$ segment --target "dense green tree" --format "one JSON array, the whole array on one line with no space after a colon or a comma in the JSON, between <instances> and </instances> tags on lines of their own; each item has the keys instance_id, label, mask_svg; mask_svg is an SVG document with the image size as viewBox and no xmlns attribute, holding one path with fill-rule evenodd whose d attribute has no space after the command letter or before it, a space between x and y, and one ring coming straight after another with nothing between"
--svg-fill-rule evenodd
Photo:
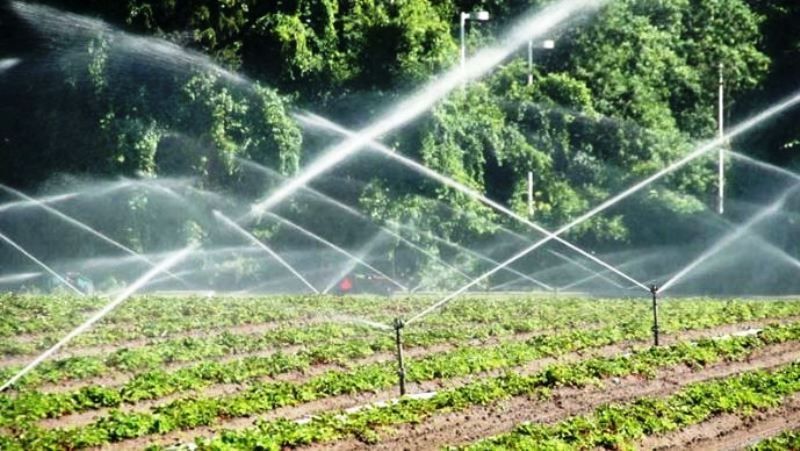
<instances>
[{"instance_id":1,"label":"dense green tree","mask_svg":"<svg viewBox=\"0 0 800 451\"><path fill-rule=\"evenodd\" d=\"M22 62L4 73L0 114L0 181L31 189L56 173L162 176L174 174L198 177L204 186L258 198L279 182L249 176L237 163L237 156L252 159L288 176L330 145L330 136L302 135L290 112L297 107L321 112L346 124L363 123L398 98L458 63L458 12L488 9L493 16L489 24L469 24L469 49L492 42L520 15L550 2L543 0L309 0L265 2L253 0L132 0L128 2L53 0L47 4L107 21L129 35L98 28L99 32L47 40L48 30L25 24L7 7L0 16L0 58L22 57ZM619 0L608 3L598 14L555 33L556 49L546 54L538 51L530 85L522 48L489 75L451 93L424 116L384 139L399 151L549 227L557 227L684 154L697 142L715 135L716 93L720 62L726 82L728 121L733 123L798 88L800 69L800 7L792 0L761 2L753 0ZM492 233L500 217L464 195L390 165L359 158L336 173L364 184L343 191L342 200L359 205L378 222L399 221L456 240L477 240ZM645 245L657 239L644 232L641 212L689 221L715 193L714 174L710 164L697 162L626 204L575 229L571 237L599 248L622 240ZM733 146L782 164L794 164L800 143L796 110L783 119L735 142ZM312 227L334 226L329 216L295 200L285 208ZM364 243L351 222L337 220L344 245ZM136 194L127 205L147 226L147 194ZM534 173L534 211L527 209L527 172ZM158 238L144 230L141 236L127 235L130 242L142 247ZM175 48L150 38L165 40L197 52L176 57ZM416 237L438 252L445 250L422 235ZM259 233L272 234L276 229L264 222Z\"/></svg>"}]
</instances>

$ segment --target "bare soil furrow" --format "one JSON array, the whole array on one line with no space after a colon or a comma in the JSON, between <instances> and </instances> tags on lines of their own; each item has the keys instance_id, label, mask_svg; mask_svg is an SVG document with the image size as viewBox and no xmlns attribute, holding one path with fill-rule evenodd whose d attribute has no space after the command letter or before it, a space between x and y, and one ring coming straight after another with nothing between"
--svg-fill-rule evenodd
<instances>
[{"instance_id":1,"label":"bare soil furrow","mask_svg":"<svg viewBox=\"0 0 800 451\"><path fill-rule=\"evenodd\" d=\"M588 413L603 404L625 402L645 396L664 397L691 383L725 377L745 371L780 366L791 362L800 357L800 343L789 343L761 350L744 362L728 362L712 366L696 372L685 366L665 370L659 373L656 378L649 380L638 377L630 377L608 381L601 387L579 389L565 388L554 390L551 398L547 400L524 397L515 398L496 405L477 407L461 412L450 413L433 417L418 425L403 425L396 429L377 445L370 445L369 449L411 449L415 450L436 449L444 445L469 443L484 438L510 431L518 424L525 422L554 423L568 417ZM368 448L366 444L354 439L314 446L313 449L347 450Z\"/></svg>"},{"instance_id":2,"label":"bare soil furrow","mask_svg":"<svg viewBox=\"0 0 800 451\"><path fill-rule=\"evenodd\" d=\"M637 444L639 449L678 450L714 450L723 451L744 449L764 439L777 435L786 430L797 429L800 425L800 394L795 394L789 398L777 408L755 413L749 416L729 414L721 415L704 422L683 429L659 436L646 437Z\"/></svg>"},{"instance_id":3,"label":"bare soil furrow","mask_svg":"<svg viewBox=\"0 0 800 451\"><path fill-rule=\"evenodd\" d=\"M297 419L327 411L350 408L393 399L398 395L395 388L381 392L332 397L306 403L301 405L282 408L257 417L258 420L271 420L279 418ZM521 374L532 374L555 362L569 363L596 357L608 357L648 347L650 343L643 341L629 341L599 348L567 354L558 358L546 358L534 361L524 366L511 369ZM130 449L145 446L149 443L169 444L193 441L195 437L214 435L215 431L223 429L239 429L252 426L256 418L244 417L223 421L211 428L201 428L185 431L177 431L157 438L147 437L115 444L115 448L123 446ZM680 341L690 341L736 333L750 328L778 322L778 320L743 323L687 332L677 335L663 336L662 343L668 344ZM461 386L478 379L500 375L507 370L498 370L458 378L440 379L407 385L409 393L422 393ZM785 345L800 354L800 343ZM578 390L575 396L579 398L587 390ZM775 352L783 352L781 347L768 348ZM355 440L341 443L350 443L361 444ZM662 382L667 379L669 375L665 375ZM409 449L417 449L413 445ZM479 423L483 420L474 420ZM768 352L763 350L758 353ZM686 369L681 372L690 371Z\"/></svg>"}]
</instances>

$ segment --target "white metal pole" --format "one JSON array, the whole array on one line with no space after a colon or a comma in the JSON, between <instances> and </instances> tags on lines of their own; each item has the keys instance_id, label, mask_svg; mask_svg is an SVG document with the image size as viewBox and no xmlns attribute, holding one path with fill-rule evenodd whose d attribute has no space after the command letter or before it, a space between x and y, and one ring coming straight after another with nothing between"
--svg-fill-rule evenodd
<instances>
[{"instance_id":1,"label":"white metal pole","mask_svg":"<svg viewBox=\"0 0 800 451\"><path fill-rule=\"evenodd\" d=\"M528 84L529 86L533 84L533 41L529 39L528 44Z\"/></svg>"},{"instance_id":2,"label":"white metal pole","mask_svg":"<svg viewBox=\"0 0 800 451\"><path fill-rule=\"evenodd\" d=\"M718 119L720 146L718 152L718 213L723 215L724 211L725 170L725 163L724 159L725 155L724 128L724 76L723 71L724 65L720 62L719 67L718 115Z\"/></svg>"},{"instance_id":3,"label":"white metal pole","mask_svg":"<svg viewBox=\"0 0 800 451\"><path fill-rule=\"evenodd\" d=\"M469 17L469 13L460 12L460 17L460 65L462 69L464 68L466 59L465 29L465 25L466 21Z\"/></svg>"},{"instance_id":4,"label":"white metal pole","mask_svg":"<svg viewBox=\"0 0 800 451\"><path fill-rule=\"evenodd\" d=\"M533 172L529 170L528 175L528 189L527 193L528 201L528 214L531 218L534 214L533 193Z\"/></svg>"}]
</instances>

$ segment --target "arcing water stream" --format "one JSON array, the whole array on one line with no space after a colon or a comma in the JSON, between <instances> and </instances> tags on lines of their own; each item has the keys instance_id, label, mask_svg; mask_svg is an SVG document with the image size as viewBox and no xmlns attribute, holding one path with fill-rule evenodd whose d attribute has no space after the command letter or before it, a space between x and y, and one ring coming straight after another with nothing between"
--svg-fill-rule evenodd
<instances>
[{"instance_id":1,"label":"arcing water stream","mask_svg":"<svg viewBox=\"0 0 800 451\"><path fill-rule=\"evenodd\" d=\"M71 199L77 196L79 193L66 193L58 195L50 196L41 198L36 201L31 201L25 200L10 202L0 205L0 212L20 208L25 208L38 206L39 203L46 204L51 203L55 203Z\"/></svg>"},{"instance_id":2,"label":"arcing water stream","mask_svg":"<svg viewBox=\"0 0 800 451\"><path fill-rule=\"evenodd\" d=\"M30 363L12 377L0 387L0 392L4 391L43 362L45 360L66 345L74 338L82 333L113 310L161 272L165 272L188 256L196 247L194 244L173 254L152 268L145 274L128 287L113 300L94 314L82 324L69 333L50 348L37 357Z\"/></svg>"},{"instance_id":3,"label":"arcing water stream","mask_svg":"<svg viewBox=\"0 0 800 451\"><path fill-rule=\"evenodd\" d=\"M727 150L726 153L734 158L758 167L764 169L784 175L794 179L800 181L800 175L794 172L789 170L763 161L757 160L746 155L731 150Z\"/></svg>"},{"instance_id":4,"label":"arcing water stream","mask_svg":"<svg viewBox=\"0 0 800 451\"><path fill-rule=\"evenodd\" d=\"M581 263L562 254L556 251L550 250L549 253L555 256L560 259L565 261L585 271L601 279L618 288L624 288L622 285L596 271L592 270Z\"/></svg>"},{"instance_id":5,"label":"arcing water stream","mask_svg":"<svg viewBox=\"0 0 800 451\"><path fill-rule=\"evenodd\" d=\"M499 262L483 254L460 245L428 233L428 235L431 239L451 248L469 255L485 262L495 265L499 265ZM513 268L507 267L505 270L537 285L549 291L554 291L554 288L547 284L529 276ZM398 223L394 221L390 221L390 224L403 228L408 228L409 226Z\"/></svg>"},{"instance_id":6,"label":"arcing water stream","mask_svg":"<svg viewBox=\"0 0 800 451\"><path fill-rule=\"evenodd\" d=\"M381 231L390 235L417 251L467 280L471 280L472 277L444 260L430 251L388 228L380 225L375 224ZM306 186L301 189L311 194L317 199L344 211L356 218L371 223L370 219L357 210L310 187ZM237 158L238 161L246 166L257 170L269 176L283 178L283 176L259 164L243 158ZM324 289L323 293L329 291Z\"/></svg>"},{"instance_id":7,"label":"arcing water stream","mask_svg":"<svg viewBox=\"0 0 800 451\"><path fill-rule=\"evenodd\" d=\"M260 214L269 210L314 179L382 136L409 122L428 110L439 100L471 79L478 78L506 59L509 55L528 42L552 33L555 29L580 12L598 8L605 1L599 0L561 0L521 20L499 41L499 45L482 50L462 66L454 68L397 104L368 127L356 133L342 143L324 152L321 157L302 170L299 174L270 194L263 200L254 204L251 214Z\"/></svg>"},{"instance_id":8,"label":"arcing water stream","mask_svg":"<svg viewBox=\"0 0 800 451\"><path fill-rule=\"evenodd\" d=\"M39 277L43 274L39 272L28 272L26 273L10 274L4 275L0 275L0 284L4 284L17 283Z\"/></svg>"},{"instance_id":9,"label":"arcing water stream","mask_svg":"<svg viewBox=\"0 0 800 451\"><path fill-rule=\"evenodd\" d=\"M20 63L20 59L18 58L6 58L4 59L0 59L0 74L5 71L12 68L13 67Z\"/></svg>"},{"instance_id":10,"label":"arcing water stream","mask_svg":"<svg viewBox=\"0 0 800 451\"><path fill-rule=\"evenodd\" d=\"M369 148L377 150L382 154L402 164L418 173L459 191L473 199L479 201L504 214L547 236L543 244L552 238L583 256L595 262L644 289L649 290L645 285L611 265L551 232L521 216L504 206L471 189L460 183L402 155L377 142L368 142ZM297 117L301 122L348 136L353 136L352 132L324 118L314 115L298 115Z\"/></svg>"},{"instance_id":11,"label":"arcing water stream","mask_svg":"<svg viewBox=\"0 0 800 451\"><path fill-rule=\"evenodd\" d=\"M52 47L60 48L76 45L78 39L87 41L102 38L116 51L123 52L126 56L135 58L138 64L181 72L197 70L218 75L233 83L248 86L248 81L240 75L225 69L213 62L208 56L184 48L163 39L139 36L121 31L100 20L59 10L51 7L38 4L16 1L11 1L11 6L17 15L30 24L34 29L42 31L48 38L48 44Z\"/></svg>"},{"instance_id":12,"label":"arcing water stream","mask_svg":"<svg viewBox=\"0 0 800 451\"><path fill-rule=\"evenodd\" d=\"M237 224L232 220L220 212L215 210L213 213L217 218L225 223L229 227L243 236L276 260L316 294L320 292L293 267L278 254L260 240Z\"/></svg>"},{"instance_id":13,"label":"arcing water stream","mask_svg":"<svg viewBox=\"0 0 800 451\"><path fill-rule=\"evenodd\" d=\"M87 232L105 242L144 262L153 268L157 265L154 262L141 254L113 239L92 227L48 205L17 190L0 183L0 189L12 194L34 204L52 215L76 227ZM175 279L187 286L188 284L186 281L176 276ZM168 270L167 274L172 275Z\"/></svg>"},{"instance_id":14,"label":"arcing water stream","mask_svg":"<svg viewBox=\"0 0 800 451\"><path fill-rule=\"evenodd\" d=\"M558 229L554 233L530 246L507 260L497 267L487 272L415 315L405 323L409 324L418 321L426 315L442 306L470 288L500 270L504 267L523 257L555 237L590 219L661 178L673 172L710 151L715 149L722 145L725 140L732 139L771 118L794 106L800 102L800 93L795 93L786 99L763 111L759 114L729 130L725 137L718 138L698 147L687 155L609 199Z\"/></svg>"},{"instance_id":15,"label":"arcing water stream","mask_svg":"<svg viewBox=\"0 0 800 451\"><path fill-rule=\"evenodd\" d=\"M319 242L350 259L357 261L361 265L369 269L386 280L404 291L409 290L404 286L383 272L368 263L364 260L314 233L300 226L295 223L273 213L267 213L268 216L298 231L304 235L309 237L314 240Z\"/></svg>"},{"instance_id":16,"label":"arcing water stream","mask_svg":"<svg viewBox=\"0 0 800 451\"><path fill-rule=\"evenodd\" d=\"M0 239L14 248L58 280L62 284L80 296L84 296L84 293L47 265L31 254L10 238L4 234L0 232Z\"/></svg>"},{"instance_id":17,"label":"arcing water stream","mask_svg":"<svg viewBox=\"0 0 800 451\"><path fill-rule=\"evenodd\" d=\"M731 232L724 236L711 247L665 282L659 290L662 294L687 274L698 266L730 245L745 234L751 228L762 221L778 212L786 202L788 198L800 188L800 185L796 185L783 193L778 199Z\"/></svg>"},{"instance_id":18,"label":"arcing water stream","mask_svg":"<svg viewBox=\"0 0 800 451\"><path fill-rule=\"evenodd\" d=\"M360 260L365 260L375 246L376 246L382 241L383 235L377 234L372 238L357 251L356 251L355 256L359 259L349 259L345 266L330 279L321 293L325 294L329 293L332 289L358 266Z\"/></svg>"}]
</instances>

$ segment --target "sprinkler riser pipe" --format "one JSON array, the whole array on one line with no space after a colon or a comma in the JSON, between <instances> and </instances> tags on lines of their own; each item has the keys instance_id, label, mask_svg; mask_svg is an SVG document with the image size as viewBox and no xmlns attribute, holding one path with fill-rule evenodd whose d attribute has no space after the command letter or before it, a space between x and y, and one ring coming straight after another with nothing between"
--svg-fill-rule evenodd
<instances>
[{"instance_id":1,"label":"sprinkler riser pipe","mask_svg":"<svg viewBox=\"0 0 800 451\"><path fill-rule=\"evenodd\" d=\"M400 396L404 396L406 393L405 379L406 375L405 371L403 350L402 331L405 323L400 319L395 319L394 324L396 348L397 352L398 369L397 373L398 377Z\"/></svg>"},{"instance_id":2,"label":"sprinkler riser pipe","mask_svg":"<svg viewBox=\"0 0 800 451\"><path fill-rule=\"evenodd\" d=\"M659 346L659 336L658 311L658 287L654 285L651 288L652 299L653 321L653 327L652 327L654 342L654 346Z\"/></svg>"}]
</instances>

